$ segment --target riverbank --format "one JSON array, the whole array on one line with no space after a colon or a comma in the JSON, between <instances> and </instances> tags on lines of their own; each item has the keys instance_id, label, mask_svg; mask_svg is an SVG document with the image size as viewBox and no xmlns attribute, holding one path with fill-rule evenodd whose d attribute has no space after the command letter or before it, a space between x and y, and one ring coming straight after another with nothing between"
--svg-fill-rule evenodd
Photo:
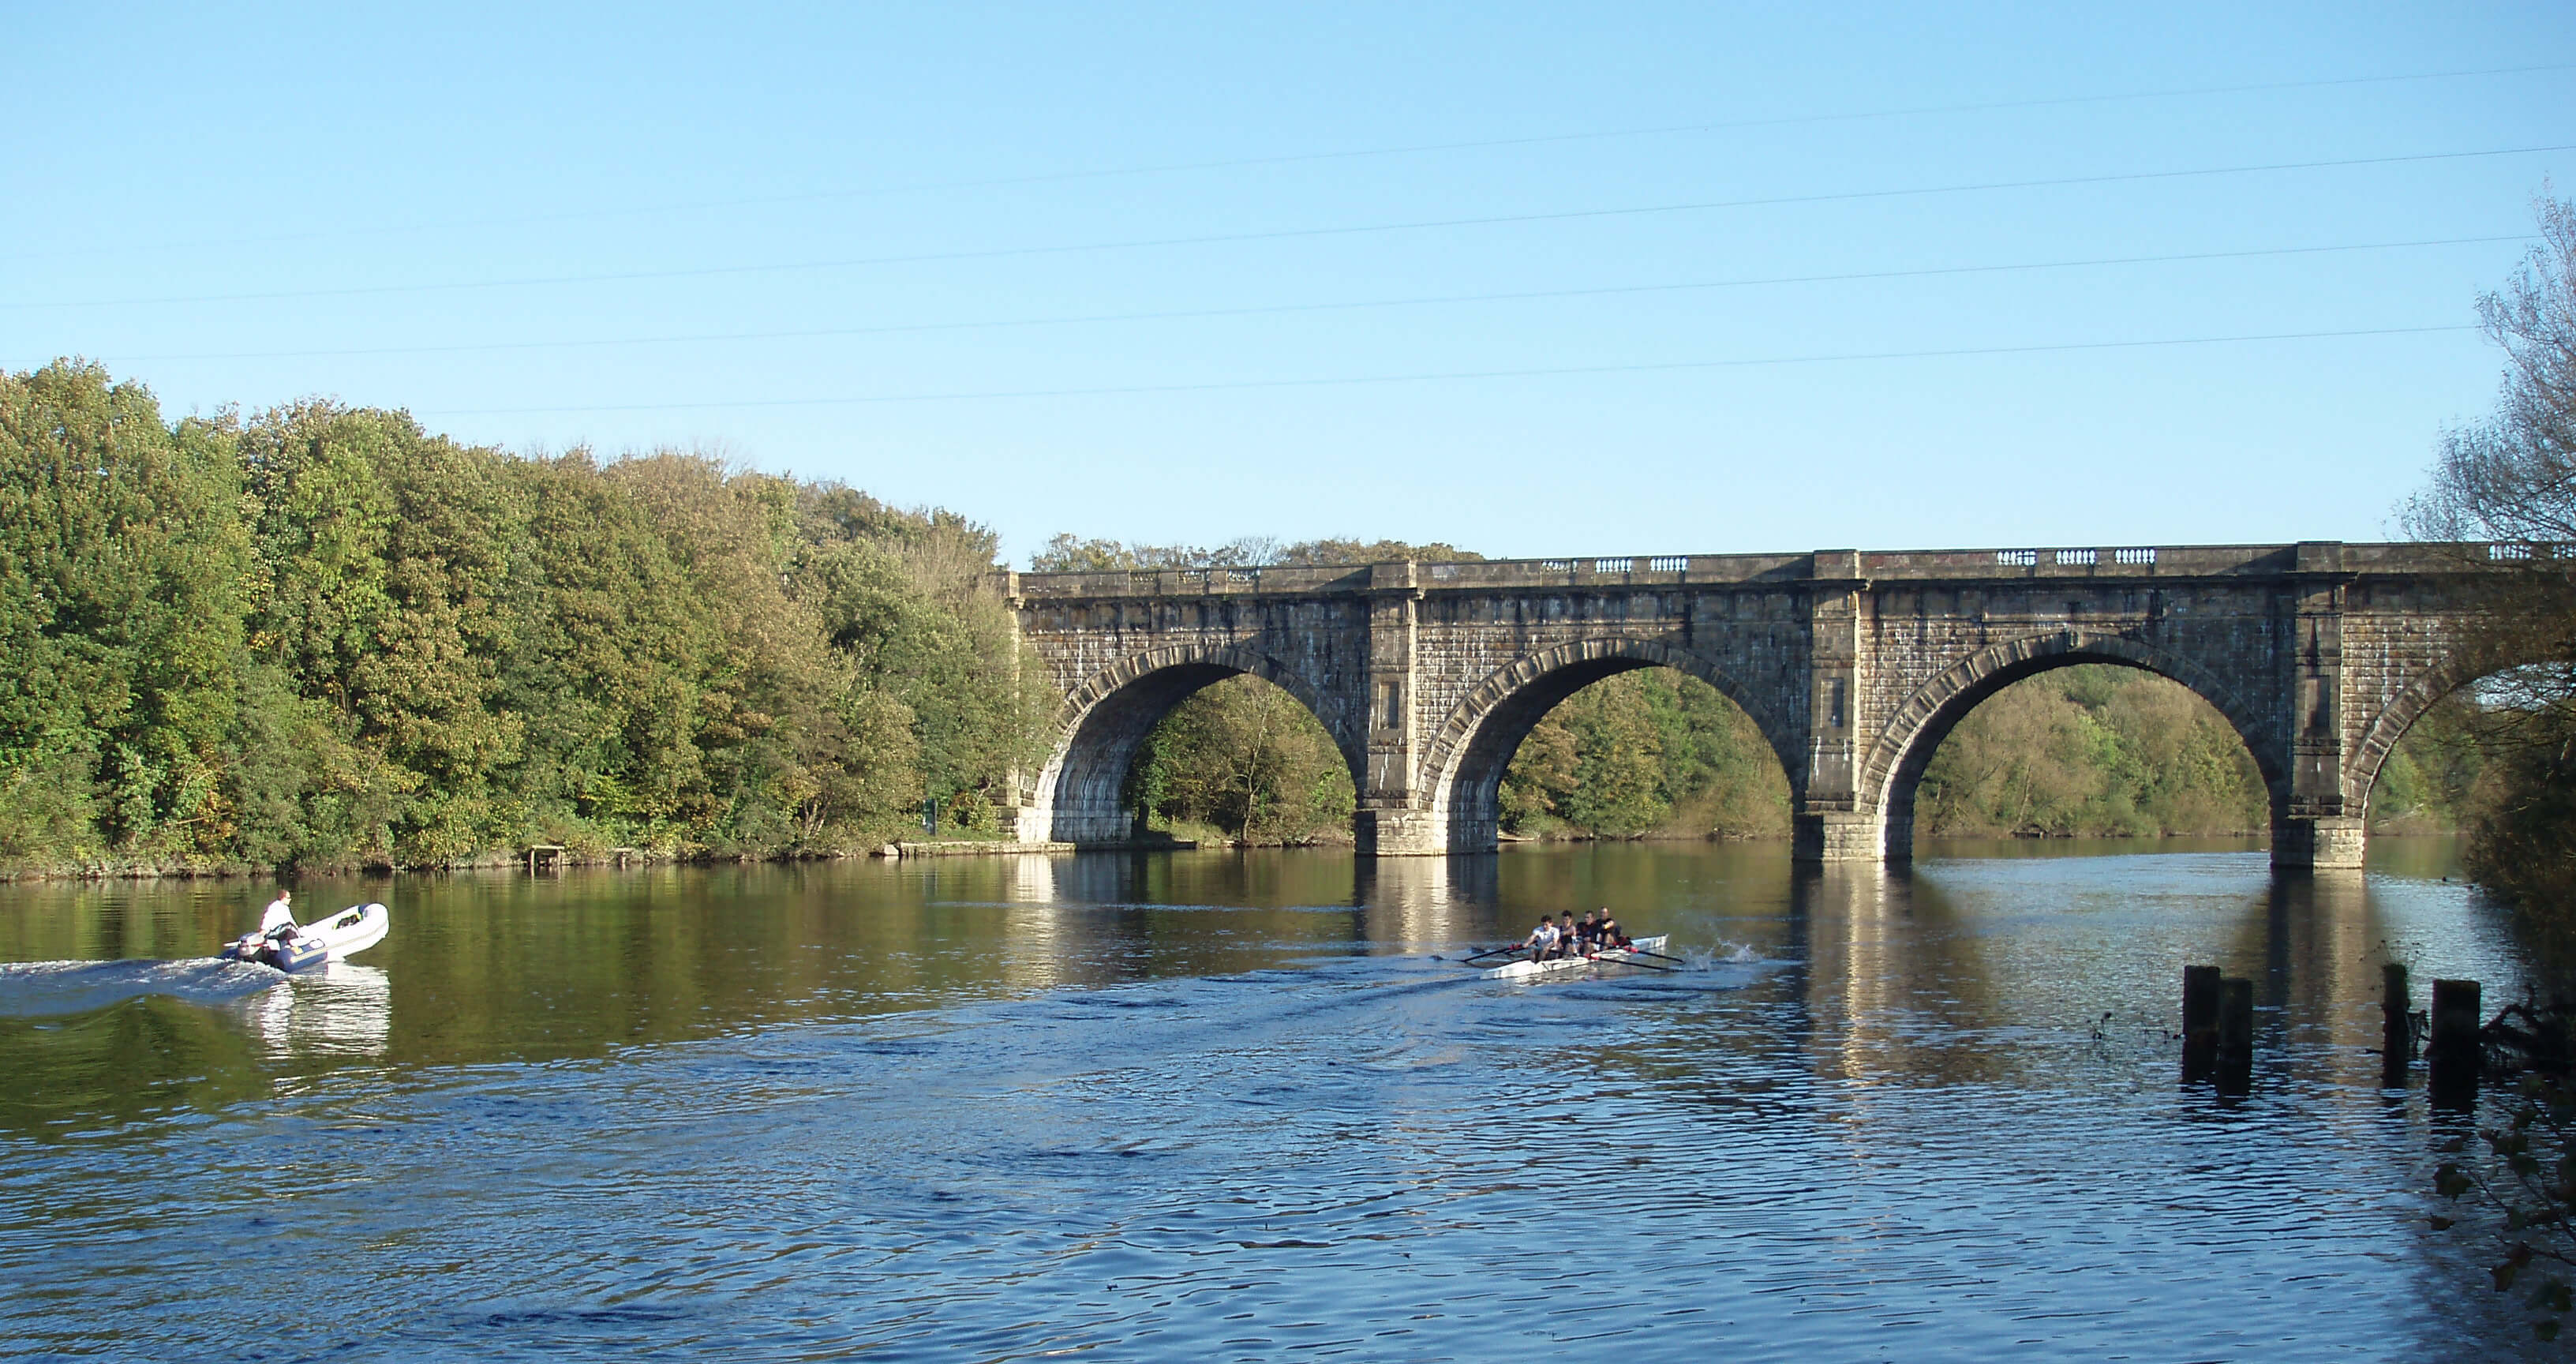
<instances>
[{"instance_id":1,"label":"riverbank","mask_svg":"<svg viewBox=\"0 0 2576 1364\"><path fill-rule=\"evenodd\" d=\"M514 849L494 849L459 858L414 863L375 858L300 865L265 865L233 861L177 859L163 861L115 860L14 863L0 866L0 884L63 881L124 881L273 879L312 876L386 876L398 874L504 870L529 866L531 850L539 850L546 864L557 867L672 865L716 866L749 863L828 862L879 855L874 847L832 852L800 852L764 856L734 855L638 847L584 848L567 845L536 845Z\"/></svg>"}]
</instances>

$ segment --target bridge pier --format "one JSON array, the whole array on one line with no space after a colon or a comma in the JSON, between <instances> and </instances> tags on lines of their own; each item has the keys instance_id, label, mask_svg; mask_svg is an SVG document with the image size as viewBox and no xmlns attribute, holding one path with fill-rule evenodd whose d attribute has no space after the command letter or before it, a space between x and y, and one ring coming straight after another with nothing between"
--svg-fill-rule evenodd
<instances>
[{"instance_id":1,"label":"bridge pier","mask_svg":"<svg viewBox=\"0 0 2576 1364\"><path fill-rule=\"evenodd\" d=\"M1792 847L1794 861L1805 863L1877 862L1885 859L1902 860L1910 854L1910 848L1896 848L1889 846L1887 821L1877 812L1834 811L1799 813L1793 816Z\"/></svg>"},{"instance_id":2,"label":"bridge pier","mask_svg":"<svg viewBox=\"0 0 2576 1364\"><path fill-rule=\"evenodd\" d=\"M2276 818L2272 829L2271 862L2278 869L2358 869L2364 865L2366 848L2365 821L2357 816Z\"/></svg>"},{"instance_id":3,"label":"bridge pier","mask_svg":"<svg viewBox=\"0 0 2576 1364\"><path fill-rule=\"evenodd\" d=\"M1353 833L1357 852L1363 856L1444 856L1453 851L1447 827L1432 812L1393 806L1365 806L1355 811ZM1498 845L1490 829L1481 846L1460 848L1456 851L1492 851Z\"/></svg>"}]
</instances>

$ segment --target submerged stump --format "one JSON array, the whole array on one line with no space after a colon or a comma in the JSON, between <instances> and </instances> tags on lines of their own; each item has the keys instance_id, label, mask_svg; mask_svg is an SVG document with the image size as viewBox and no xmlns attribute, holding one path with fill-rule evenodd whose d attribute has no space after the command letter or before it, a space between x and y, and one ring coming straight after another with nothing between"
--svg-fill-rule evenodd
<instances>
[{"instance_id":1,"label":"submerged stump","mask_svg":"<svg viewBox=\"0 0 2576 1364\"><path fill-rule=\"evenodd\" d=\"M2242 1094L2250 1091L2254 1044L2254 988L2251 979L2228 978L2221 980L2214 1079L2221 1093Z\"/></svg>"},{"instance_id":2,"label":"submerged stump","mask_svg":"<svg viewBox=\"0 0 2576 1364\"><path fill-rule=\"evenodd\" d=\"M2409 974L2404 964L2391 963L2383 965L2383 1002L2382 1086L2386 1088L2402 1088L2414 1057L2415 1042L2411 1020Z\"/></svg>"},{"instance_id":3,"label":"submerged stump","mask_svg":"<svg viewBox=\"0 0 2576 1364\"><path fill-rule=\"evenodd\" d=\"M2475 980L2437 980L2433 982L2428 1055L2432 1101L2436 1107L2463 1112L2474 1108L2483 1061L2482 1026L2482 986Z\"/></svg>"},{"instance_id":4,"label":"submerged stump","mask_svg":"<svg viewBox=\"0 0 2576 1364\"><path fill-rule=\"evenodd\" d=\"M2216 966L2187 966L2184 971L2183 992L2183 1033L2184 1045L2183 1078L2187 1084L2211 1078L2217 1055L2221 972Z\"/></svg>"}]
</instances>

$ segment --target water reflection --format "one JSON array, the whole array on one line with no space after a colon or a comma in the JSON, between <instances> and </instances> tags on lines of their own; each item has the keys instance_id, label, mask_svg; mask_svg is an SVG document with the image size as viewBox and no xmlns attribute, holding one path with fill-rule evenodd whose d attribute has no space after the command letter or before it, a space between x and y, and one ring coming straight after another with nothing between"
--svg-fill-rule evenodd
<instances>
[{"instance_id":1,"label":"water reflection","mask_svg":"<svg viewBox=\"0 0 2576 1364\"><path fill-rule=\"evenodd\" d=\"M257 1253L354 1285L324 1334L269 1343L288 1354L631 1353L636 1310L673 1356L835 1356L878 1347L1013 1358L1064 1348L1183 1359L1411 1333L1387 1352L1457 1357L1511 1348L1659 1358L2000 1354L2426 1358L2513 1348L2448 1251L2412 1231L2431 1123L2420 1094L2377 1088L2378 961L2514 988L2516 952L2496 917L2419 849L2382 843L2369 876L2281 876L2241 843L2154 854L2062 845L1947 849L1903 867L1796 868L1771 845L1604 845L1366 863L1335 853L1273 851L434 877L304 888L299 900L384 899L396 929L367 959L236 1001L139 997L70 1015L0 1020L0 1267L27 1296L0 1311L0 1333L68 1353L233 1354L229 1317L175 1293ZM0 917L0 941L26 961L202 953L236 928L265 886L42 887ZM1430 954L1519 935L1536 916L1605 905L1709 966L1695 972L1494 988ZM2262 1025L2254 1093L2240 1104L2177 1082L2180 970L2197 962L2256 980ZM263 1161L324 1134L342 1158L330 1183L248 1204ZM1592 1201L1529 1196L1531 1154L1574 1160L1621 1195ZM1659 1303L1656 1315L1581 1316L1601 1301ZM1497 1285L1559 1288L1538 1308Z\"/></svg>"},{"instance_id":2,"label":"water reflection","mask_svg":"<svg viewBox=\"0 0 2576 1364\"><path fill-rule=\"evenodd\" d=\"M289 978L285 983L250 999L243 1007L247 1027L270 1060L383 1056L392 1030L392 979L382 968L351 962L333 962Z\"/></svg>"},{"instance_id":3,"label":"water reflection","mask_svg":"<svg viewBox=\"0 0 2576 1364\"><path fill-rule=\"evenodd\" d=\"M1775 846L1643 844L1511 849L1496 857L1359 860L1343 855L1275 851L574 872L551 878L464 875L306 886L308 900L385 899L395 906L395 932L361 964L262 998L245 1013L262 1056L296 1067L347 1054L426 1066L577 1056L782 1022L937 1007L956 1000L1257 968L1321 953L1430 953L1518 938L1538 916L1610 905L1634 931L1672 932L1677 948L1708 960L1742 951L1781 964L1774 1039L1829 1038L1809 1060L1822 1078L1943 1084L1992 1082L2026 1065L2013 1042L2036 1032L2154 1041L2174 1022L2182 966L2205 962L2256 979L2264 1044L2374 1045L2379 962L2486 980L2497 998L2517 989L2516 953L2493 920L2467 913L2468 891L2438 880L2447 844L2381 839L2371 875L2274 874L2244 845L2148 856L2033 856L2102 849L2012 842L1902 866L1793 867ZM11 888L14 912L0 917L0 952L19 961L195 955L228 938L268 888L243 882ZM178 1010L171 1027L224 1028L217 1013Z\"/></svg>"}]
</instances>

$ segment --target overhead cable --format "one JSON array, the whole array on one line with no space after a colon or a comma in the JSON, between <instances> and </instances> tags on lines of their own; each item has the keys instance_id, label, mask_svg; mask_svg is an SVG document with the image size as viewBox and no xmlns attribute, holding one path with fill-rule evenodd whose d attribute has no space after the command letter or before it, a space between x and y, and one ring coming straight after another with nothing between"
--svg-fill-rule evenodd
<instances>
[{"instance_id":1,"label":"overhead cable","mask_svg":"<svg viewBox=\"0 0 2576 1364\"><path fill-rule=\"evenodd\" d=\"M687 402L433 409L415 415L437 417L763 409L963 401L1145 395L1728 369L1852 362L1995 356L2341 338L2401 336L2478 331L2474 324L2441 325L1893 351L1858 352L1601 365L1419 372L1412 373L1046 389L991 390Z\"/></svg>"},{"instance_id":2,"label":"overhead cable","mask_svg":"<svg viewBox=\"0 0 2576 1364\"><path fill-rule=\"evenodd\" d=\"M759 331L705 332L617 338L586 338L392 346L110 355L119 363L476 353L778 340L805 340L937 332L1263 316L1478 303L1536 301L1757 287L1864 282L2082 268L2216 261L2532 241L2528 232L2485 236L2006 263L1533 290L1258 305Z\"/></svg>"},{"instance_id":3,"label":"overhead cable","mask_svg":"<svg viewBox=\"0 0 2576 1364\"><path fill-rule=\"evenodd\" d=\"M2484 150L2249 164L2223 167L2117 173L1630 206L1119 240L786 262L409 284L51 302L21 301L0 304L6 310L242 302L331 297L350 297L808 272L835 269L1332 237L1483 226L1518 225L1767 207L2309 170L2440 162L2576 150L2576 144L2551 144Z\"/></svg>"},{"instance_id":4,"label":"overhead cable","mask_svg":"<svg viewBox=\"0 0 2576 1364\"><path fill-rule=\"evenodd\" d=\"M2223 85L1804 114L1345 149L1059 171L622 207L302 232L201 239L139 247L78 249L12 255L1 259L52 259L130 250L172 250L535 224L924 193L1476 150L1962 114L2559 72L2576 69L2576 62Z\"/></svg>"}]
</instances>

